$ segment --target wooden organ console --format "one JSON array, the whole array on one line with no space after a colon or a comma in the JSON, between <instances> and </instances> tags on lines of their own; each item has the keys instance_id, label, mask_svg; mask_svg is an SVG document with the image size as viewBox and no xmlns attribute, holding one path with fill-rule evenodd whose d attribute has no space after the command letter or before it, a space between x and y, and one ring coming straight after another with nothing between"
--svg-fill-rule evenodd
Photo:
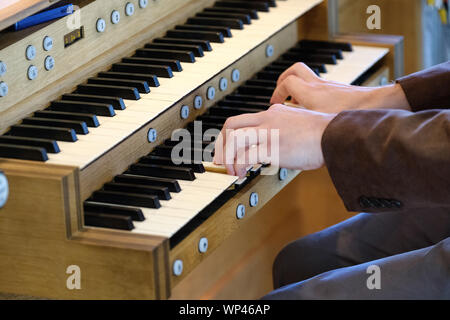
<instances>
[{"instance_id":1,"label":"wooden organ console","mask_svg":"<svg viewBox=\"0 0 450 320\"><path fill-rule=\"evenodd\" d=\"M220 128L228 116L267 109L278 75L296 61L304 61L322 77L340 82L377 85L394 77L395 66L401 63L401 38L357 35L337 35L331 40L328 33L329 2L320 0L82 0L73 2L80 8L67 17L18 32L1 31L0 39L0 292L51 298L78 299L158 299L177 298L171 293L183 290L184 280L214 252L219 252L229 238L241 237L243 244L258 241L258 230L243 235L242 226L259 223L261 208L300 173L281 169L277 175L264 175L265 167L252 167L244 181L222 173L207 163L175 166L169 159L174 143L169 138L178 127L192 129L193 120L201 120L205 129ZM81 288L70 290L67 286L69 266L80 267ZM187 284L189 291L205 292L201 284ZM260 263L271 265L272 256ZM266 217L265 227L270 228L271 219ZM241 298L238 287L234 298Z\"/></svg>"}]
</instances>

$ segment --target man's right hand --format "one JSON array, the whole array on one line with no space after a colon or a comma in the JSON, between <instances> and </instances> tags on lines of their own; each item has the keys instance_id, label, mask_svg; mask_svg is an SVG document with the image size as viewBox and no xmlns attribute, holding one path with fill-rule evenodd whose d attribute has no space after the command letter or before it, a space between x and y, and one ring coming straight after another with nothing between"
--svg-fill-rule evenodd
<instances>
[{"instance_id":1,"label":"man's right hand","mask_svg":"<svg viewBox=\"0 0 450 320\"><path fill-rule=\"evenodd\" d=\"M325 80L317 76L312 70L302 63L296 63L279 76L276 87L271 100L271 104L283 104L289 96L292 98L292 103L314 111L329 113L338 113L344 110L369 109L399 109L410 110L410 106L400 85L396 84L374 88L354 86Z\"/></svg>"}]
</instances>

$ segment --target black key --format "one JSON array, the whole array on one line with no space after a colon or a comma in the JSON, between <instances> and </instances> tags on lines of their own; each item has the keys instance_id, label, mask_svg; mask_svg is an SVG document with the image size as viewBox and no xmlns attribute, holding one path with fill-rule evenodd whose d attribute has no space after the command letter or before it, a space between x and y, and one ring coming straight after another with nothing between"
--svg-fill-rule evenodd
<instances>
[{"instance_id":1,"label":"black key","mask_svg":"<svg viewBox=\"0 0 450 320\"><path fill-rule=\"evenodd\" d=\"M302 53L293 51L289 51L289 52L282 55L283 59L295 60L303 62L309 62L320 63L336 65L337 64L337 60L335 55L329 54L316 54Z\"/></svg>"},{"instance_id":2,"label":"black key","mask_svg":"<svg viewBox=\"0 0 450 320\"><path fill-rule=\"evenodd\" d=\"M124 72L100 72L97 76L103 78L122 79L135 80L146 81L150 87L159 87L160 85L158 79L156 75L148 74L122 73Z\"/></svg>"},{"instance_id":3,"label":"black key","mask_svg":"<svg viewBox=\"0 0 450 320\"><path fill-rule=\"evenodd\" d=\"M195 135L191 141L191 147L198 147L203 149L207 147L212 142L204 141L200 138L197 138ZM180 143L178 142L180 141L165 140L164 145L173 147ZM222 125L225 122L226 118L222 122L218 121L216 121L213 119L206 119L205 117L204 123L206 123L210 122ZM198 121L202 121L199 119L195 120ZM189 126L193 123L191 123L187 126ZM171 159L168 157L163 157L166 158ZM186 166L190 166L188 165L183 165Z\"/></svg>"},{"instance_id":4,"label":"black key","mask_svg":"<svg viewBox=\"0 0 450 320\"><path fill-rule=\"evenodd\" d=\"M107 191L101 190L93 193L89 201L98 202L102 202L114 204L118 204L132 206L137 207L156 208L156 209L161 207L158 197L153 195L149 195L137 194L121 192L111 191Z\"/></svg>"},{"instance_id":5,"label":"black key","mask_svg":"<svg viewBox=\"0 0 450 320\"><path fill-rule=\"evenodd\" d=\"M75 94L71 93L73 94L64 94L61 99L62 100L76 101L85 102L90 102L108 104L112 105L114 109L119 110L124 110L125 108L126 107L122 98L118 97L103 96L95 95Z\"/></svg>"},{"instance_id":6,"label":"black key","mask_svg":"<svg viewBox=\"0 0 450 320\"><path fill-rule=\"evenodd\" d=\"M87 135L89 131L86 123L82 121L53 119L33 117L23 119L22 123L30 125L55 127L64 128L69 128L74 129L77 134Z\"/></svg>"},{"instance_id":7,"label":"black key","mask_svg":"<svg viewBox=\"0 0 450 320\"><path fill-rule=\"evenodd\" d=\"M142 93L146 94L150 92L149 84L145 81L135 80L120 79L102 78L91 78L89 79L88 80L88 84L100 84L105 85L120 86L136 88L140 93Z\"/></svg>"},{"instance_id":8,"label":"black key","mask_svg":"<svg viewBox=\"0 0 450 320\"><path fill-rule=\"evenodd\" d=\"M192 51L196 57L203 57L204 53L203 49L201 45L197 45L191 44L190 45L186 44L175 44L155 43L150 43L145 45L145 48L154 49L169 49L177 50Z\"/></svg>"},{"instance_id":9,"label":"black key","mask_svg":"<svg viewBox=\"0 0 450 320\"><path fill-rule=\"evenodd\" d=\"M112 106L109 104L85 102L60 100L58 101L53 101L49 108L50 110L59 111L94 114L100 116L107 116L111 117L115 115L115 112ZM93 90L89 93L94 93L95 85L83 85L78 88L88 88Z\"/></svg>"},{"instance_id":10,"label":"black key","mask_svg":"<svg viewBox=\"0 0 450 320\"><path fill-rule=\"evenodd\" d=\"M312 69L316 69L321 73L327 73L327 70L325 64L315 63L306 63L306 65Z\"/></svg>"},{"instance_id":11,"label":"black key","mask_svg":"<svg viewBox=\"0 0 450 320\"><path fill-rule=\"evenodd\" d=\"M145 164L134 164L130 166L129 171L133 174L155 177L164 178L168 178L191 181L195 180L195 176L193 170L189 168L185 168L169 166L165 166Z\"/></svg>"},{"instance_id":12,"label":"black key","mask_svg":"<svg viewBox=\"0 0 450 320\"><path fill-rule=\"evenodd\" d=\"M186 25L181 25L175 26L176 31L177 30L184 30L203 31L218 32L222 33L223 36L229 38L233 36L229 27L213 26L198 25L188 24L184 24Z\"/></svg>"},{"instance_id":13,"label":"black key","mask_svg":"<svg viewBox=\"0 0 450 320\"><path fill-rule=\"evenodd\" d=\"M128 58L123 58L122 61L123 63L142 64L149 65L162 66L166 66L170 67L172 71L176 72L180 72L183 70L181 64L179 60L171 59L158 59L154 58L136 57L130 57Z\"/></svg>"},{"instance_id":14,"label":"black key","mask_svg":"<svg viewBox=\"0 0 450 320\"><path fill-rule=\"evenodd\" d=\"M221 130L223 126L223 123L215 122L214 121L214 120L209 121L211 122L206 121L202 122L202 131L205 132L206 130L213 129ZM187 128L192 134L194 131L194 123L192 122L188 124ZM198 139L199 141L199 137L195 136L194 135L194 139ZM190 153L193 151L189 150Z\"/></svg>"},{"instance_id":15,"label":"black key","mask_svg":"<svg viewBox=\"0 0 450 320\"><path fill-rule=\"evenodd\" d=\"M223 125L228 118L229 117L223 116L222 116L206 114L207 115L203 115L196 118L196 121L201 121L207 123L215 123ZM205 143L211 143L209 142L202 142Z\"/></svg>"},{"instance_id":16,"label":"black key","mask_svg":"<svg viewBox=\"0 0 450 320\"><path fill-rule=\"evenodd\" d=\"M159 38L153 39L154 44L155 43L160 43L179 44L196 45L200 45L204 51L208 51L208 52L212 51L211 43L207 40L184 39L182 38L170 38L162 37L164 38Z\"/></svg>"},{"instance_id":17,"label":"black key","mask_svg":"<svg viewBox=\"0 0 450 320\"><path fill-rule=\"evenodd\" d=\"M76 93L84 94L106 96L104 95L118 97L125 99L132 100L139 100L140 98L139 92L136 88L119 86L104 85L86 84L82 84L77 87Z\"/></svg>"},{"instance_id":18,"label":"black key","mask_svg":"<svg viewBox=\"0 0 450 320\"><path fill-rule=\"evenodd\" d=\"M257 86L259 86L276 87L277 83L277 81L271 80L252 79L251 79L247 81L246 80L246 85Z\"/></svg>"},{"instance_id":19,"label":"black key","mask_svg":"<svg viewBox=\"0 0 450 320\"><path fill-rule=\"evenodd\" d=\"M56 141L54 140L36 138L24 137L10 136L4 135L0 137L0 144L27 146L43 148L45 149L47 153L59 153L60 151L59 147Z\"/></svg>"},{"instance_id":20,"label":"black key","mask_svg":"<svg viewBox=\"0 0 450 320\"><path fill-rule=\"evenodd\" d=\"M331 49L338 49L344 51L350 52L353 51L351 43L337 42L322 41L308 40L303 40L298 43L298 47L299 46L303 48L310 48Z\"/></svg>"},{"instance_id":21,"label":"black key","mask_svg":"<svg viewBox=\"0 0 450 320\"><path fill-rule=\"evenodd\" d=\"M299 61L292 60L288 60L280 59L270 64L273 66L285 67L286 69L290 67ZM318 69L321 73L325 73L327 72L325 64L319 63L315 63L309 62L311 63L305 63L308 67L312 69L314 68Z\"/></svg>"},{"instance_id":22,"label":"black key","mask_svg":"<svg viewBox=\"0 0 450 320\"><path fill-rule=\"evenodd\" d=\"M253 9L239 8L216 7L212 7L210 8L206 8L205 7L204 12L213 12L232 13L245 14L250 16L252 20L253 19L259 19L259 16L257 10Z\"/></svg>"},{"instance_id":23,"label":"black key","mask_svg":"<svg viewBox=\"0 0 450 320\"><path fill-rule=\"evenodd\" d=\"M233 29L237 29L241 30L245 27L242 21L238 19L232 19L226 18L220 19L214 18L198 17L194 17L187 20L187 24L192 25L218 26L227 27Z\"/></svg>"},{"instance_id":24,"label":"black key","mask_svg":"<svg viewBox=\"0 0 450 320\"><path fill-rule=\"evenodd\" d=\"M48 156L45 148L31 146L15 145L6 144L0 143L0 158L9 158L25 160L42 161L48 161Z\"/></svg>"},{"instance_id":25,"label":"black key","mask_svg":"<svg viewBox=\"0 0 450 320\"><path fill-rule=\"evenodd\" d=\"M71 112L60 112L54 111L44 110L42 111L38 111L34 113L35 118L36 117L42 118L57 119L64 119L69 120L84 121L87 125L89 127L97 127L100 125L96 115L94 114L73 113Z\"/></svg>"},{"instance_id":26,"label":"black key","mask_svg":"<svg viewBox=\"0 0 450 320\"><path fill-rule=\"evenodd\" d=\"M163 145L159 145L152 151L151 155L153 155L165 157L172 158L172 151L173 147L171 146ZM203 155L203 151L200 147L200 149L194 148L190 148L188 149L183 149L183 154L179 157L182 157L178 160L182 160L185 159L190 162L194 162L194 158L192 152L198 152L199 158L201 158L202 153ZM174 163L173 166L177 166Z\"/></svg>"},{"instance_id":27,"label":"black key","mask_svg":"<svg viewBox=\"0 0 450 320\"><path fill-rule=\"evenodd\" d=\"M224 107L239 108L246 108L264 110L268 109L271 106L265 103L251 102L241 101L237 101L223 100L218 102L218 106Z\"/></svg>"},{"instance_id":28,"label":"black key","mask_svg":"<svg viewBox=\"0 0 450 320\"><path fill-rule=\"evenodd\" d=\"M191 51L176 50L156 49L152 49L146 48L148 49L138 49L135 54L137 57L141 57L161 59L175 59L179 60L183 62L194 63L195 61L195 54Z\"/></svg>"},{"instance_id":29,"label":"black key","mask_svg":"<svg viewBox=\"0 0 450 320\"><path fill-rule=\"evenodd\" d=\"M241 94L233 94L226 96L226 99L229 100L255 102L265 103L266 104L270 104L270 97L264 96L245 95Z\"/></svg>"},{"instance_id":30,"label":"black key","mask_svg":"<svg viewBox=\"0 0 450 320\"><path fill-rule=\"evenodd\" d=\"M254 113L259 112L264 110L251 109L245 108L239 108L219 107L212 107L208 110L211 115L224 116L229 117L247 113Z\"/></svg>"},{"instance_id":31,"label":"black key","mask_svg":"<svg viewBox=\"0 0 450 320\"><path fill-rule=\"evenodd\" d=\"M216 7L222 7L241 8L254 9L259 11L268 12L269 12L269 6L268 1L237 1L216 1L215 4Z\"/></svg>"},{"instance_id":32,"label":"black key","mask_svg":"<svg viewBox=\"0 0 450 320\"><path fill-rule=\"evenodd\" d=\"M279 75L286 70L286 68L282 66L270 65L266 67L265 66L264 71L272 72L276 73L280 74Z\"/></svg>"},{"instance_id":33,"label":"black key","mask_svg":"<svg viewBox=\"0 0 450 320\"><path fill-rule=\"evenodd\" d=\"M213 158L209 158L208 159L209 155L204 153L205 150L201 147L202 148L195 148L191 147L189 148L185 148L181 150L181 152L176 154L176 159L180 161L195 163L197 161L207 161L212 162ZM152 154L153 155L165 157L171 157L171 152L174 147L163 145L154 150ZM216 129L220 132L221 126L223 125L218 124L210 126ZM203 132L209 129L211 129L209 125L205 123L203 126ZM193 135L194 139L200 140L200 136ZM183 165L179 167L184 167Z\"/></svg>"},{"instance_id":34,"label":"black key","mask_svg":"<svg viewBox=\"0 0 450 320\"><path fill-rule=\"evenodd\" d=\"M114 215L128 216L135 221L144 221L145 219L142 210L138 208L126 207L118 205L112 205L100 203L94 203L86 201L84 204L84 212L98 213Z\"/></svg>"},{"instance_id":35,"label":"black key","mask_svg":"<svg viewBox=\"0 0 450 320\"><path fill-rule=\"evenodd\" d=\"M223 43L224 41L224 37L222 33L218 32L197 31L179 30L169 30L166 35L166 37L173 38L184 38L189 39L206 40L217 43Z\"/></svg>"},{"instance_id":36,"label":"black key","mask_svg":"<svg viewBox=\"0 0 450 320\"><path fill-rule=\"evenodd\" d=\"M13 125L10 130L9 133L14 136L29 137L33 138L37 137L47 139L51 139L70 142L74 142L77 141L77 137L75 131L69 128L59 128L57 127L51 128L43 126L39 126L20 124L22 125Z\"/></svg>"},{"instance_id":37,"label":"black key","mask_svg":"<svg viewBox=\"0 0 450 320\"><path fill-rule=\"evenodd\" d=\"M320 76L320 72L318 68L311 68L312 71L318 76Z\"/></svg>"},{"instance_id":38,"label":"black key","mask_svg":"<svg viewBox=\"0 0 450 320\"><path fill-rule=\"evenodd\" d=\"M145 64L123 63L117 63L112 66L112 71L117 72L133 73L146 74L154 74L159 77L168 78L173 78L173 73L171 67L166 65L151 65Z\"/></svg>"},{"instance_id":39,"label":"black key","mask_svg":"<svg viewBox=\"0 0 450 320\"><path fill-rule=\"evenodd\" d=\"M218 12L211 12L205 11L196 14L196 17L217 18L237 19L241 21L242 21L243 24L251 24L251 19L250 15L246 14L238 13Z\"/></svg>"},{"instance_id":40,"label":"black key","mask_svg":"<svg viewBox=\"0 0 450 320\"><path fill-rule=\"evenodd\" d=\"M308 54L327 54L336 56L336 58L342 60L343 58L342 50L338 49L325 49L307 48L295 47L289 50L291 50L291 51Z\"/></svg>"},{"instance_id":41,"label":"black key","mask_svg":"<svg viewBox=\"0 0 450 320\"><path fill-rule=\"evenodd\" d=\"M260 96L266 96L271 97L275 89L275 87L265 87L253 86L245 85L238 88L238 93L248 95L248 94L252 95L252 94Z\"/></svg>"},{"instance_id":42,"label":"black key","mask_svg":"<svg viewBox=\"0 0 450 320\"><path fill-rule=\"evenodd\" d=\"M250 2L254 1L253 2L255 1L268 3L268 6L271 7L277 7L276 2L276 0L250 0L252 1L247 0L245 1Z\"/></svg>"},{"instance_id":43,"label":"black key","mask_svg":"<svg viewBox=\"0 0 450 320\"><path fill-rule=\"evenodd\" d=\"M134 229L134 225L130 216L126 216L120 215L99 213L89 212L85 212L84 217L84 221L87 226L99 227L130 231L130 230Z\"/></svg>"},{"instance_id":44,"label":"black key","mask_svg":"<svg viewBox=\"0 0 450 320\"><path fill-rule=\"evenodd\" d=\"M169 166L178 166L187 168L191 168L194 172L199 173L203 173L205 172L205 168L204 168L202 163L197 163L185 164L183 163L178 165L173 163L172 159L169 157L165 157L153 155L148 155L150 156L145 156L140 159L138 163L147 164L151 164ZM177 140L176 143L178 143Z\"/></svg>"},{"instance_id":45,"label":"black key","mask_svg":"<svg viewBox=\"0 0 450 320\"><path fill-rule=\"evenodd\" d=\"M256 78L264 80L268 80L277 81L280 75L280 73L279 72L269 71L262 71L256 74Z\"/></svg>"},{"instance_id":46,"label":"black key","mask_svg":"<svg viewBox=\"0 0 450 320\"><path fill-rule=\"evenodd\" d=\"M287 60L279 59L270 64L270 66L274 66L286 68L286 69L292 66L298 62L298 61L291 60Z\"/></svg>"},{"instance_id":47,"label":"black key","mask_svg":"<svg viewBox=\"0 0 450 320\"><path fill-rule=\"evenodd\" d=\"M149 195L153 195L157 196L160 200L170 200L171 198L168 188L164 187L149 186L133 184L123 183L112 182L104 184L103 188L106 191L113 191L129 193L138 194Z\"/></svg>"},{"instance_id":48,"label":"black key","mask_svg":"<svg viewBox=\"0 0 450 320\"><path fill-rule=\"evenodd\" d=\"M191 132L193 139L208 141L214 142L217 138L220 133L221 128L215 128L214 132L211 131L207 132L206 133L204 129L200 134L195 132Z\"/></svg>"},{"instance_id":49,"label":"black key","mask_svg":"<svg viewBox=\"0 0 450 320\"><path fill-rule=\"evenodd\" d=\"M158 186L167 187L171 193L172 192L178 193L182 190L177 180L173 179L160 178L152 177L141 176L128 174L123 174L115 177L114 180L115 182L136 184L152 186Z\"/></svg>"}]
</instances>

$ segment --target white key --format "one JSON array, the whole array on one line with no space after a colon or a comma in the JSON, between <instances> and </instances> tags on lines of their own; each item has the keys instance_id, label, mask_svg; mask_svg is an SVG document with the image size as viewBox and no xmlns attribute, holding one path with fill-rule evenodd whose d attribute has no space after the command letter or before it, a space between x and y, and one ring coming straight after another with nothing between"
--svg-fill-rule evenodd
<instances>
[{"instance_id":1,"label":"white key","mask_svg":"<svg viewBox=\"0 0 450 320\"><path fill-rule=\"evenodd\" d=\"M146 220L142 222L134 222L135 228L132 232L156 235L161 235L169 237L173 235L198 214L202 210L212 202L226 190L236 181L237 177L214 173L207 172L200 174L196 174L196 180L192 181L187 181L179 180L182 191L178 193L171 193L172 200L160 200L161 208L155 209L141 208L145 216Z\"/></svg>"},{"instance_id":2,"label":"white key","mask_svg":"<svg viewBox=\"0 0 450 320\"><path fill-rule=\"evenodd\" d=\"M327 73L322 73L321 75L324 79L350 84L355 80L363 73L372 67L374 63L378 61L386 55L389 51L388 49L384 48L353 46L353 52L343 52L344 58L343 60L338 60L338 65L326 65Z\"/></svg>"}]
</instances>

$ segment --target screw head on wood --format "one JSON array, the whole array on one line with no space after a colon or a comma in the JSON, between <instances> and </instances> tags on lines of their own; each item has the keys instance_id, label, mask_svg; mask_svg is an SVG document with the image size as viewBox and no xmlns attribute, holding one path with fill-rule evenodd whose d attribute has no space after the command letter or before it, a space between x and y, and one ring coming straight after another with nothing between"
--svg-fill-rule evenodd
<instances>
[{"instance_id":1,"label":"screw head on wood","mask_svg":"<svg viewBox=\"0 0 450 320\"><path fill-rule=\"evenodd\" d=\"M156 141L157 137L157 133L156 129L152 128L151 127L148 131L148 142L152 143Z\"/></svg>"},{"instance_id":2,"label":"screw head on wood","mask_svg":"<svg viewBox=\"0 0 450 320\"><path fill-rule=\"evenodd\" d=\"M200 109L203 105L203 98L200 96L195 96L194 101L194 108L196 109Z\"/></svg>"},{"instance_id":3,"label":"screw head on wood","mask_svg":"<svg viewBox=\"0 0 450 320\"><path fill-rule=\"evenodd\" d=\"M287 176L288 176L288 172L286 168L281 168L279 172L279 179L282 181L286 180Z\"/></svg>"},{"instance_id":4,"label":"screw head on wood","mask_svg":"<svg viewBox=\"0 0 450 320\"><path fill-rule=\"evenodd\" d=\"M176 260L175 261L173 264L173 274L176 276L180 276L182 274L183 270L183 264L182 260L178 260L180 259Z\"/></svg>"},{"instance_id":5,"label":"screw head on wood","mask_svg":"<svg viewBox=\"0 0 450 320\"><path fill-rule=\"evenodd\" d=\"M266 57L272 57L274 53L274 49L273 45L270 45L270 44L266 46Z\"/></svg>"},{"instance_id":6,"label":"screw head on wood","mask_svg":"<svg viewBox=\"0 0 450 320\"><path fill-rule=\"evenodd\" d=\"M9 193L9 186L8 181L6 175L2 172L0 170L0 208L2 208L6 203L8 199Z\"/></svg>"},{"instance_id":7,"label":"screw head on wood","mask_svg":"<svg viewBox=\"0 0 450 320\"><path fill-rule=\"evenodd\" d=\"M251 207L254 207L258 205L259 201L259 197L258 193L254 192L252 193L251 193L249 201Z\"/></svg>"},{"instance_id":8,"label":"screw head on wood","mask_svg":"<svg viewBox=\"0 0 450 320\"><path fill-rule=\"evenodd\" d=\"M185 105L184 104L181 108L180 113L180 115L182 119L186 119L188 118L190 113L190 109L189 106Z\"/></svg>"},{"instance_id":9,"label":"screw head on wood","mask_svg":"<svg viewBox=\"0 0 450 320\"><path fill-rule=\"evenodd\" d=\"M240 70L238 69L233 69L232 72L231 78L233 82L238 82L240 79Z\"/></svg>"},{"instance_id":10,"label":"screw head on wood","mask_svg":"<svg viewBox=\"0 0 450 320\"><path fill-rule=\"evenodd\" d=\"M200 253L206 253L208 249L208 239L206 237L202 237L199 241L198 245L198 249Z\"/></svg>"},{"instance_id":11,"label":"screw head on wood","mask_svg":"<svg viewBox=\"0 0 450 320\"><path fill-rule=\"evenodd\" d=\"M236 216L238 220L240 220L244 218L245 216L245 212L246 210L245 205L241 204L239 204L236 209Z\"/></svg>"}]
</instances>

